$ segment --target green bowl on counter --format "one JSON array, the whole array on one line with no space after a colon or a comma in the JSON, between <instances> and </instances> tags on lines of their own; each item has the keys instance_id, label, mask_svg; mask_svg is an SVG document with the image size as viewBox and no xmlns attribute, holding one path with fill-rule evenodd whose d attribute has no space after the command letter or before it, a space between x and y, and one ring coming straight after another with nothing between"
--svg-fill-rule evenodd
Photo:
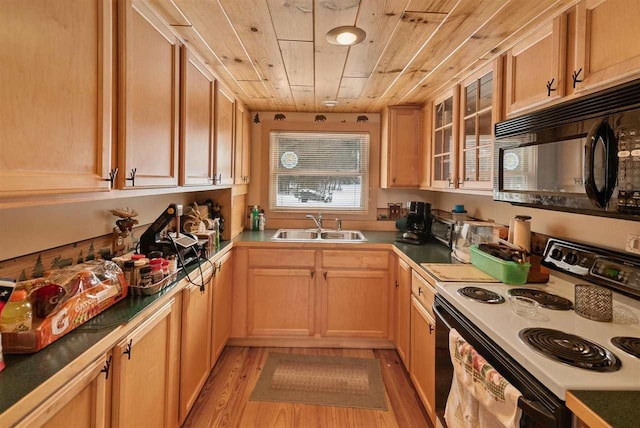
<instances>
[{"instance_id":1,"label":"green bowl on counter","mask_svg":"<svg viewBox=\"0 0 640 428\"><path fill-rule=\"evenodd\" d=\"M476 245L472 245L470 249L472 265L476 267L489 275L506 284L515 285L519 285L526 284L529 270L531 265L528 263L518 263L514 261L506 261L481 251Z\"/></svg>"}]
</instances>

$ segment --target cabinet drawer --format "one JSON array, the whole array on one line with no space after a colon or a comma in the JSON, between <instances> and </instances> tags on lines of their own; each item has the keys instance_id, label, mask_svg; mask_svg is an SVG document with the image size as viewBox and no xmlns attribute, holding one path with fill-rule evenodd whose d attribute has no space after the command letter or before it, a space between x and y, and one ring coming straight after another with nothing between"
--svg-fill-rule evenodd
<instances>
[{"instance_id":1,"label":"cabinet drawer","mask_svg":"<svg viewBox=\"0 0 640 428\"><path fill-rule=\"evenodd\" d=\"M412 273L412 293L415 298L420 302L430 315L431 317L435 318L432 306L434 302L435 290L425 279L414 271Z\"/></svg>"},{"instance_id":2,"label":"cabinet drawer","mask_svg":"<svg viewBox=\"0 0 640 428\"><path fill-rule=\"evenodd\" d=\"M322 253L322 266L326 268L360 268L384 270L388 270L389 266L389 254L385 251L363 251L341 250L324 250Z\"/></svg>"},{"instance_id":3,"label":"cabinet drawer","mask_svg":"<svg viewBox=\"0 0 640 428\"><path fill-rule=\"evenodd\" d=\"M271 249L253 248L249 250L249 267L315 267L315 250L285 249Z\"/></svg>"}]
</instances>

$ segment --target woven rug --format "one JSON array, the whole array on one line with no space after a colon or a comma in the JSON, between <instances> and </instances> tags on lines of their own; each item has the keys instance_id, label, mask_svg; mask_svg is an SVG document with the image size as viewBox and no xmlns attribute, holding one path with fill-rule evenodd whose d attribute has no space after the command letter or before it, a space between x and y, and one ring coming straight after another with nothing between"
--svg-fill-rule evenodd
<instances>
[{"instance_id":1,"label":"woven rug","mask_svg":"<svg viewBox=\"0 0 640 428\"><path fill-rule=\"evenodd\" d=\"M256 385L250 397L254 401L291 402L317 405L387 410L384 387L381 374L380 363L378 359L274 353L270 353Z\"/></svg>"}]
</instances>

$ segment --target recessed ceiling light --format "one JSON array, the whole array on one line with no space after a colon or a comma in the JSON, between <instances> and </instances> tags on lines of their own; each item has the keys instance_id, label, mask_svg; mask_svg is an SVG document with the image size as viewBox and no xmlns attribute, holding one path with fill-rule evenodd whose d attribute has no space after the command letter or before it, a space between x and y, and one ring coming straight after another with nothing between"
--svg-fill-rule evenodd
<instances>
[{"instance_id":1,"label":"recessed ceiling light","mask_svg":"<svg viewBox=\"0 0 640 428\"><path fill-rule=\"evenodd\" d=\"M334 100L324 100L326 101L322 101L321 104L327 107L335 107L337 104L338 106L338 101Z\"/></svg>"},{"instance_id":2,"label":"recessed ceiling light","mask_svg":"<svg viewBox=\"0 0 640 428\"><path fill-rule=\"evenodd\" d=\"M344 46L351 46L357 44L361 42L365 39L366 35L365 31L360 28L353 26L341 26L331 29L326 35L326 39L330 44Z\"/></svg>"}]
</instances>

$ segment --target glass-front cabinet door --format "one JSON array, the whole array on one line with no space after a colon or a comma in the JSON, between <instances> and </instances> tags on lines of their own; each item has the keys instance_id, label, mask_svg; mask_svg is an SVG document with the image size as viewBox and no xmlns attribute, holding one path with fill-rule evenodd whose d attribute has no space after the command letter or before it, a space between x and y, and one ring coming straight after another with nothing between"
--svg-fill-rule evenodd
<instances>
[{"instance_id":1,"label":"glass-front cabinet door","mask_svg":"<svg viewBox=\"0 0 640 428\"><path fill-rule=\"evenodd\" d=\"M475 73L462 82L460 110L460 140L458 171L458 188L491 190L492 184L494 125L497 119L496 114L499 109L495 107L497 102L497 80L494 76L493 63Z\"/></svg>"},{"instance_id":2,"label":"glass-front cabinet door","mask_svg":"<svg viewBox=\"0 0 640 428\"><path fill-rule=\"evenodd\" d=\"M458 129L454 124L458 122L457 117L458 93L458 85L442 95L441 97L435 99L433 109L434 119L434 129L432 139L432 157L431 161L432 181L432 187L445 188L455 187L455 164L456 144Z\"/></svg>"}]
</instances>

